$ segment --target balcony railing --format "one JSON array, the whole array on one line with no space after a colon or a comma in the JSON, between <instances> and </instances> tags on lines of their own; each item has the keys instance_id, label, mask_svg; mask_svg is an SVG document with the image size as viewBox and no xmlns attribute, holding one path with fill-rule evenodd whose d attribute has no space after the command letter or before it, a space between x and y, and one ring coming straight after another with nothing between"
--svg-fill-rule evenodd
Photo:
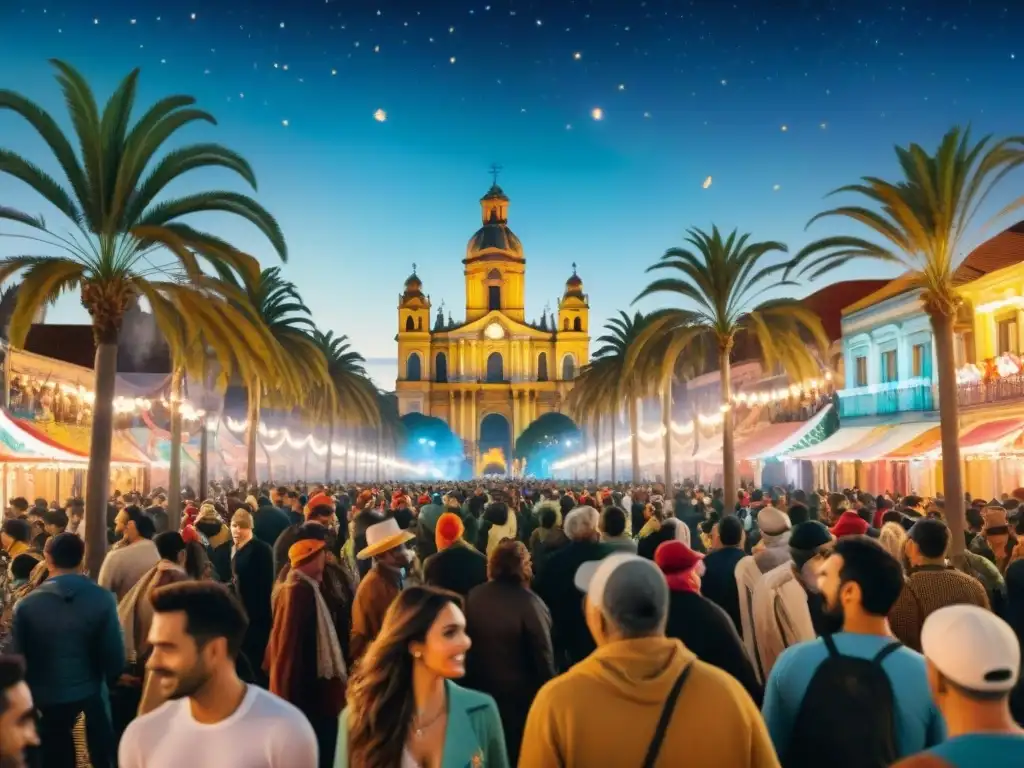
<instances>
[{"instance_id":1,"label":"balcony railing","mask_svg":"<svg viewBox=\"0 0 1024 768\"><path fill-rule=\"evenodd\" d=\"M935 409L937 402L932 383L929 379L918 378L905 381L889 383L873 386L842 390L838 393L840 418L850 418L907 412L931 411Z\"/></svg>"},{"instance_id":2,"label":"balcony railing","mask_svg":"<svg viewBox=\"0 0 1024 768\"><path fill-rule=\"evenodd\" d=\"M987 380L959 383L958 388L958 394L959 404L963 407L969 407L989 403L1004 402L1013 400L1024 399L1024 372L1001 377L994 377Z\"/></svg>"}]
</instances>

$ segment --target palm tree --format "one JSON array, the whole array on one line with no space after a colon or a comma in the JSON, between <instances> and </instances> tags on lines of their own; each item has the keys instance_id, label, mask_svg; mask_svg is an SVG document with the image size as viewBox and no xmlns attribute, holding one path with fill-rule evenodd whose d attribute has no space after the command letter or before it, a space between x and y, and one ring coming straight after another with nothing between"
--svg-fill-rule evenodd
<instances>
[{"instance_id":1,"label":"palm tree","mask_svg":"<svg viewBox=\"0 0 1024 768\"><path fill-rule=\"evenodd\" d=\"M268 379L274 377L274 342L242 292L230 284L205 276L194 289L179 296L158 291L150 295L150 306L171 351L173 368L170 396L171 445L168 498L172 526L177 527L180 515L182 419L181 404L184 399L183 382L188 375L223 393L236 373L246 382L255 377ZM201 458L200 493L205 493L206 431L205 419L201 419L203 446Z\"/></svg>"},{"instance_id":2,"label":"palm tree","mask_svg":"<svg viewBox=\"0 0 1024 768\"><path fill-rule=\"evenodd\" d=\"M648 317L638 311L632 316L621 310L618 315L605 324L606 333L598 338L598 343L603 345L596 352L593 358L614 361L609 363L617 370L614 376L617 385L619 402L626 400L631 439L631 463L632 481L637 484L640 480L639 449L638 399L650 394L657 388L651 384L657 379L652 374L652 365L627 364L630 347L634 344L648 321Z\"/></svg>"},{"instance_id":3,"label":"palm tree","mask_svg":"<svg viewBox=\"0 0 1024 768\"><path fill-rule=\"evenodd\" d=\"M376 389L367 377L362 355L352 349L347 335L335 336L330 330L325 334L315 329L314 339L326 360L328 374L331 385L323 394L320 410L329 422L325 473L325 482L330 483L332 475L333 445L336 421L342 419L377 427L381 424Z\"/></svg>"},{"instance_id":4,"label":"palm tree","mask_svg":"<svg viewBox=\"0 0 1024 768\"><path fill-rule=\"evenodd\" d=\"M31 161L11 151L0 150L0 172L23 181L61 215L65 227L53 227L41 217L8 207L0 207L0 219L24 225L29 234L10 235L34 244L30 254L0 259L0 283L19 272L24 278L9 328L11 344L22 345L37 309L66 291L77 291L92 320L95 343L95 396L86 499L87 568L97 574L106 550L106 507L109 485L117 347L123 313L134 298L148 299L160 293L183 300L203 277L201 262L252 280L259 271L257 261L216 236L183 223L182 219L203 211L227 213L251 222L267 237L283 260L288 255L284 238L274 217L249 196L217 189L156 202L169 185L192 171L216 166L233 172L255 189L256 180L248 161L228 148L208 143L181 146L156 159L158 151L183 127L194 122L216 123L211 114L191 107L196 101L190 96L170 96L155 103L132 125L139 70L134 70L122 81L101 112L89 85L79 72L64 62L53 60L79 152L46 110L15 92L0 89L0 107L22 116L47 144L64 178L57 180ZM170 271L180 272L180 280L153 282ZM54 255L38 255L48 247Z\"/></svg>"},{"instance_id":5,"label":"palm tree","mask_svg":"<svg viewBox=\"0 0 1024 768\"><path fill-rule=\"evenodd\" d=\"M246 381L248 397L247 446L247 479L250 485L257 482L256 458L261 408L265 399L270 406L291 408L306 396L329 391L331 387L326 360L314 336L315 329L308 307L303 303L295 285L281 276L279 267L264 269L257 279L241 287L258 320L268 331L274 342L276 362L272 376L253 376Z\"/></svg>"},{"instance_id":6,"label":"palm tree","mask_svg":"<svg viewBox=\"0 0 1024 768\"><path fill-rule=\"evenodd\" d=\"M581 369L567 398L567 406L571 415L579 424L590 424L594 435L595 458L594 477L595 483L599 481L600 463L599 453L602 417L606 414L612 414L611 436L612 440L612 471L614 477L616 452L614 419L619 403L617 375L619 370L613 357L606 357L593 360Z\"/></svg>"},{"instance_id":7,"label":"palm tree","mask_svg":"<svg viewBox=\"0 0 1024 768\"><path fill-rule=\"evenodd\" d=\"M669 308L654 312L637 340L634 354L640 354L645 345L667 334L672 335L674 348L680 352L691 342L699 339L716 347L721 380L721 408L723 416L723 483L726 499L736 492L731 380L731 353L739 335L750 335L757 341L764 367L770 369L780 366L794 378L811 378L821 367L807 341L816 341L823 352L828 346L828 339L816 314L802 306L798 299L784 298L756 302L769 288L785 284L775 277L786 269L788 262L764 265L763 260L772 253L786 253L786 245L774 241L750 242L750 234L739 235L735 230L725 239L715 226L710 234L696 228L688 230L686 241L691 248L671 248L649 271L667 269L679 272L679 276L655 280L642 291L636 300L658 293L668 293L693 303L697 309ZM665 356L663 365L673 367L678 360L678 354Z\"/></svg>"},{"instance_id":8,"label":"palm tree","mask_svg":"<svg viewBox=\"0 0 1024 768\"><path fill-rule=\"evenodd\" d=\"M824 238L805 247L794 257L790 272L815 278L854 259L867 258L901 266L908 274L908 289L918 289L935 337L941 432L945 513L951 529L953 554L960 555L964 548L965 510L959 446L959 408L954 349L954 320L962 301L955 282L955 262L962 249L964 236L974 223L979 208L1002 177L1024 163L1024 135L993 142L990 136L972 144L969 131L955 127L946 133L933 156L917 143L895 149L904 176L895 182L864 176L860 183L841 187L831 194L847 192L859 195L866 204L837 207L814 216L807 226L825 217L843 217L865 226L880 242L844 235ZM998 213L1002 216L1024 205L1024 198L1017 198Z\"/></svg>"}]
</instances>

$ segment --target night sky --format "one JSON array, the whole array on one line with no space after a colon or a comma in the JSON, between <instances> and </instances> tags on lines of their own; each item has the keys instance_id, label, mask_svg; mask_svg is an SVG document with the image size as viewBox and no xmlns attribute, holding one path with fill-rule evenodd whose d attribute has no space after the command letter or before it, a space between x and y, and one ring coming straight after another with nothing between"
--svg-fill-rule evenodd
<instances>
[{"instance_id":1,"label":"night sky","mask_svg":"<svg viewBox=\"0 0 1024 768\"><path fill-rule=\"evenodd\" d=\"M489 186L491 163L503 165L500 183L511 199L510 225L523 241L527 258L527 315L535 318L559 297L574 260L591 299L593 328L631 301L648 280L642 271L693 226L742 227L761 239L781 239L794 250L808 241L804 223L826 205L823 194L862 175L894 175L893 144L920 141L930 148L951 125L970 123L977 133L1024 133L1024 3L1005 1L818 2L813 0L532 2L427 0L394 2L340 0L145 2L110 0L0 0L0 88L13 88L39 101L68 125L47 58L62 57L85 72L102 102L130 68L141 67L140 108L169 93L189 93L218 118L219 127L191 126L181 140L222 142L248 156L261 183L258 197L281 221L292 253L285 274L296 282L321 327L350 335L382 386L393 380L397 296L415 261L426 292L462 318L464 245L480 223L478 200ZM0 113L0 144L53 167L45 149L20 120ZM247 224L201 221L272 265L272 250ZM12 180L0 177L0 204L48 214L41 202ZM85 321L77 302L68 298L49 314L52 321ZM208 171L192 178L204 189L237 184L222 171ZM1022 189L1017 176L993 202L1005 203ZM0 239L0 254L14 253L19 241Z\"/></svg>"}]
</instances>

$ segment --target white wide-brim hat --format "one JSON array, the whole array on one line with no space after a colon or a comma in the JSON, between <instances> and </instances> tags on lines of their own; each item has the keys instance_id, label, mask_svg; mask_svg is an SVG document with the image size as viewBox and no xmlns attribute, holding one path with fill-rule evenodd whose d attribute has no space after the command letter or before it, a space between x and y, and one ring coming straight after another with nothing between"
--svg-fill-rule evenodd
<instances>
[{"instance_id":1,"label":"white wide-brim hat","mask_svg":"<svg viewBox=\"0 0 1024 768\"><path fill-rule=\"evenodd\" d=\"M366 533L367 546L356 554L358 559L363 560L370 558L399 546L415 538L415 534L409 531L402 530L394 518L389 518L367 528Z\"/></svg>"}]
</instances>

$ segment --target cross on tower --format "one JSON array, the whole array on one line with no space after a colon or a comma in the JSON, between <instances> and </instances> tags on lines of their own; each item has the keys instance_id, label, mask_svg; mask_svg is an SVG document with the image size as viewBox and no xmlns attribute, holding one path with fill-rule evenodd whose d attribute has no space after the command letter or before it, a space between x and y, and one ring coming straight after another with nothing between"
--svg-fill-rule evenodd
<instances>
[{"instance_id":1,"label":"cross on tower","mask_svg":"<svg viewBox=\"0 0 1024 768\"><path fill-rule=\"evenodd\" d=\"M490 173L492 174L493 184L494 186L498 186L497 185L498 176L503 169L503 166L493 163L490 167Z\"/></svg>"},{"instance_id":2,"label":"cross on tower","mask_svg":"<svg viewBox=\"0 0 1024 768\"><path fill-rule=\"evenodd\" d=\"M412 265L412 271L414 275L416 274L417 270L417 264L414 262Z\"/></svg>"},{"instance_id":3,"label":"cross on tower","mask_svg":"<svg viewBox=\"0 0 1024 768\"><path fill-rule=\"evenodd\" d=\"M577 263L574 261L572 264L573 272L574 277L577 273Z\"/></svg>"}]
</instances>

